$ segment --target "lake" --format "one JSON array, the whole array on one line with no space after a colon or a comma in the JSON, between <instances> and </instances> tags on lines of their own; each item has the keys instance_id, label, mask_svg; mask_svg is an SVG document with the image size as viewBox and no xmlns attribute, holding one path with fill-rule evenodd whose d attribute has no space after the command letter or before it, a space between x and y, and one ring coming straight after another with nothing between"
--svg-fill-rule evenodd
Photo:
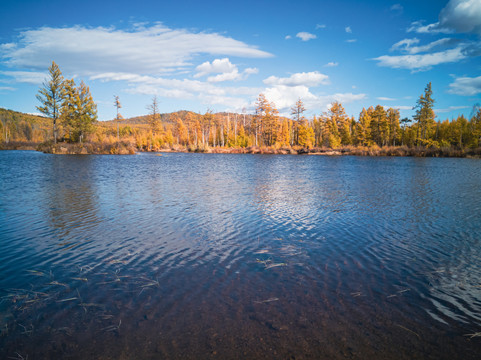
<instances>
[{"instance_id":1,"label":"lake","mask_svg":"<svg viewBox=\"0 0 481 360\"><path fill-rule=\"evenodd\" d=\"M131 156L59 156L27 151L0 151L0 358L27 359L251 359L255 358L278 359L479 359L481 355L481 160L471 159L401 158L202 154L142 154Z\"/></svg>"}]
</instances>

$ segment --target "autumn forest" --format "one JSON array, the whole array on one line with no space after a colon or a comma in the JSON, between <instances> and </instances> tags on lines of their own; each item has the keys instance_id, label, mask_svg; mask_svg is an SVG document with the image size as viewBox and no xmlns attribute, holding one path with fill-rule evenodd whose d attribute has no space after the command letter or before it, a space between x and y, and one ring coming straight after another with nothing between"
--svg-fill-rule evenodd
<instances>
[{"instance_id":1,"label":"autumn forest","mask_svg":"<svg viewBox=\"0 0 481 360\"><path fill-rule=\"evenodd\" d=\"M378 105L362 109L357 118L348 116L341 102L333 102L327 112L308 118L304 115L307 110L301 98L290 110L290 117L280 116L275 104L271 102L262 94L258 95L253 113L215 113L209 110L202 114L186 111L164 114L159 112L159 101L155 95L146 107L147 115L126 119L121 116L122 105L120 96L113 96L112 104L116 111L116 119L109 121L98 121L95 103L86 84L82 82L77 86L73 79L64 79L57 65L53 63L49 70L49 77L39 90L37 97L39 104L36 108L45 116L38 116L19 113L11 110L0 109L1 147L7 149L27 147L34 147L41 151L61 153L100 153L119 154L140 151L186 151L209 152L306 153L376 155L457 156L481 156L481 107L474 106L470 119L460 116L455 119L439 120L434 111L434 99L431 83L427 84L413 108L415 113L412 119L400 117L399 110Z\"/></svg>"}]
</instances>

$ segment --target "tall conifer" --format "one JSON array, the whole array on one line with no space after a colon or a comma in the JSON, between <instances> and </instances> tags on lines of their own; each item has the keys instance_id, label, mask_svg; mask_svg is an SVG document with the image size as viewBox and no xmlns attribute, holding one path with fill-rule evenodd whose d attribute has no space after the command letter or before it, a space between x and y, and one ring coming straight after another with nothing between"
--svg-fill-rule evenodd
<instances>
[{"instance_id":1,"label":"tall conifer","mask_svg":"<svg viewBox=\"0 0 481 360\"><path fill-rule=\"evenodd\" d=\"M35 107L41 112L52 119L53 123L53 131L54 143L57 144L57 121L60 115L60 111L64 94L64 79L58 66L54 61L48 69L49 71L50 79L45 81L43 84L43 88L39 89L39 92L36 97L43 105Z\"/></svg>"}]
</instances>

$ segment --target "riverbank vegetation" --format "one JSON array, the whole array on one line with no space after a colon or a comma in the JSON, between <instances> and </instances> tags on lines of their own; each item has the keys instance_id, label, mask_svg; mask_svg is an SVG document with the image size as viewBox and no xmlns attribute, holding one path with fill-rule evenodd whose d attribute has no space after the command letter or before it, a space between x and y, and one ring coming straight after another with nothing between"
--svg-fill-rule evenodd
<instances>
[{"instance_id":1,"label":"riverbank vegetation","mask_svg":"<svg viewBox=\"0 0 481 360\"><path fill-rule=\"evenodd\" d=\"M280 116L276 106L262 94L258 96L253 113L215 113L211 111L201 114L188 111L180 111L168 114L160 114L156 96L146 107L149 114L125 120L119 112L121 105L119 97L115 95L113 104L117 112L116 119L109 121L97 121L96 107L88 88L82 81L77 87L73 80L64 80L56 63L49 68L51 79L45 82L37 97L42 105L37 108L47 117L24 114L0 108L1 130L1 149L38 147L41 151L53 153L77 153L128 154L137 151L177 151L231 153L248 153L350 155L379 156L481 156L481 110L479 106L474 107L469 120L462 115L454 119L437 120L433 109L434 101L430 82L415 104L415 113L412 119L400 118L399 110L378 105L362 109L357 119L353 116L348 116L340 102L333 102L327 112L309 119L304 116L306 109L300 98L290 110L290 117Z\"/></svg>"}]
</instances>

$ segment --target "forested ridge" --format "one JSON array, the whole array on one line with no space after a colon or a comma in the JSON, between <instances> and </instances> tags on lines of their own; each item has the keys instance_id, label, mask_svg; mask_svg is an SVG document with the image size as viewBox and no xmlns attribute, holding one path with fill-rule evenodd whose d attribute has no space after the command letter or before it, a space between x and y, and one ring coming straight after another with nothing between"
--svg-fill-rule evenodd
<instances>
[{"instance_id":1,"label":"forested ridge","mask_svg":"<svg viewBox=\"0 0 481 360\"><path fill-rule=\"evenodd\" d=\"M14 148L17 143L44 144L41 150L48 150L49 142L58 142L64 146L77 143L91 144L87 152L115 153L141 151L159 151L166 150L212 152L258 152L291 153L328 152L370 155L401 155L448 156L481 155L481 108L474 105L470 118L461 115L452 120L435 118L432 84L428 83L413 108L415 113L412 119L400 117L399 110L378 105L363 108L357 118L347 115L341 102L333 102L327 112L308 118L304 116L307 110L301 98L290 110L290 117L280 116L275 104L269 101L262 93L258 95L253 113L215 113L207 110L204 114L187 111L160 114L157 97L145 106L148 114L124 120L121 114L122 105L120 97L114 96L113 105L118 113L114 120L97 122L96 107L88 88L83 82L77 87L73 80L64 80L58 67L54 62L50 68L51 78L39 91L38 98L42 105L36 108L48 117L24 114L10 110L0 109L2 148Z\"/></svg>"}]
</instances>

